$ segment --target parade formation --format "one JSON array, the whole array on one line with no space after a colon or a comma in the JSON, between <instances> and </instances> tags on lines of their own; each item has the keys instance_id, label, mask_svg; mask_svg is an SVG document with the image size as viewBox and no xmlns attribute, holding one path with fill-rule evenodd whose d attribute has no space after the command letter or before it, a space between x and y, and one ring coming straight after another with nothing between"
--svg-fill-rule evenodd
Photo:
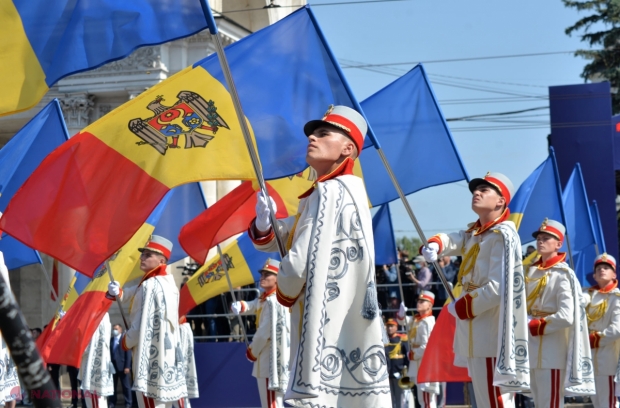
<instances>
[{"instance_id":1,"label":"parade formation","mask_svg":"<svg viewBox=\"0 0 620 408\"><path fill-rule=\"evenodd\" d=\"M176 408L228 406L215 398L249 394L263 408L443 408L452 404L486 408L561 408L569 400L599 408L620 407L620 300L614 248L605 246L603 224L589 201L578 161L563 192L554 150L518 189L500 168L469 178L422 64L359 104L308 5L225 48L207 0L170 8L167 0L115 1L54 9L60 18L53 33L34 35L36 23L47 17L40 6L10 1L0 7L0 17L9 21L16 38L0 49L0 63L23 54L36 68L14 81L0 101L0 117L33 108L60 79L125 57L139 47L170 42L202 32L210 37L215 53L141 91L69 137L58 100L51 101L0 150L0 197L10 196L0 209L0 308L15 303L9 270L53 258L54 274L61 263L73 271L68 289L48 281L58 308L45 329L27 333L20 309L0 316L0 405L12 408L17 404L59 408L62 400L92 408ZM406 196L423 189L465 180L472 200L453 205L472 209L472 224L426 237ZM400 199L420 238L408 248L397 247L388 203ZM200 181L241 181L208 206ZM64 54L48 57L56 34L61 33L57 48L79 56L63 66ZM59 378L60 365L67 365L73 392L64 395ZM438 156L422 170L408 160L420 152ZM48 145L33 142L48 132L59 137ZM196 188L173 201L174 194L192 182ZM157 24L167 19L178 23L164 29ZM225 335L217 332L220 323L229 327Z\"/></svg>"}]
</instances>

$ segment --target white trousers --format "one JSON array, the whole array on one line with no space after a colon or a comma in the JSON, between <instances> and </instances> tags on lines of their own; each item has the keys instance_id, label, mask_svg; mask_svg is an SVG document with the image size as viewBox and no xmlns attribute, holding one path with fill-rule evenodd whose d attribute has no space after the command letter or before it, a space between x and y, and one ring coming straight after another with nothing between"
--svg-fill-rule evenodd
<instances>
[{"instance_id":1,"label":"white trousers","mask_svg":"<svg viewBox=\"0 0 620 408\"><path fill-rule=\"evenodd\" d=\"M185 408L185 397L177 401L172 401L166 402L147 397L141 392L136 391L136 397L138 404L139 408L169 408L176 407Z\"/></svg>"},{"instance_id":2,"label":"white trousers","mask_svg":"<svg viewBox=\"0 0 620 408\"><path fill-rule=\"evenodd\" d=\"M595 380L596 394L591 397L594 408L618 408L618 401L615 395L616 390L616 386L614 380L614 375L609 376L595 376Z\"/></svg>"},{"instance_id":3,"label":"white trousers","mask_svg":"<svg viewBox=\"0 0 620 408\"><path fill-rule=\"evenodd\" d=\"M403 392L401 396L401 408L415 408L415 403L413 394L412 390L408 389L407 390L403 390Z\"/></svg>"},{"instance_id":4,"label":"white trousers","mask_svg":"<svg viewBox=\"0 0 620 408\"><path fill-rule=\"evenodd\" d=\"M283 393L279 393L268 389L269 378L256 378L260 397L261 401L261 408L283 408Z\"/></svg>"},{"instance_id":5,"label":"white trousers","mask_svg":"<svg viewBox=\"0 0 620 408\"><path fill-rule=\"evenodd\" d=\"M87 408L107 408L108 406L107 401L107 397L95 394L88 391L83 390L82 393L83 393Z\"/></svg>"},{"instance_id":6,"label":"white trousers","mask_svg":"<svg viewBox=\"0 0 620 408\"><path fill-rule=\"evenodd\" d=\"M418 401L421 407L424 408L437 408L436 399L436 394L434 394L427 392L421 391L421 390L418 384L417 389L417 395Z\"/></svg>"},{"instance_id":7,"label":"white trousers","mask_svg":"<svg viewBox=\"0 0 620 408\"><path fill-rule=\"evenodd\" d=\"M540 408L560 408L564 407L564 392L565 370L561 369L532 369L530 372L531 391L533 396L535 407Z\"/></svg>"},{"instance_id":8,"label":"white trousers","mask_svg":"<svg viewBox=\"0 0 620 408\"><path fill-rule=\"evenodd\" d=\"M493 386L493 376L496 359L490 357L486 358L482 357L478 358L467 358L468 369L472 382L477 408L514 408L514 393L503 392L499 387ZM537 405L536 408L542 408Z\"/></svg>"}]
</instances>

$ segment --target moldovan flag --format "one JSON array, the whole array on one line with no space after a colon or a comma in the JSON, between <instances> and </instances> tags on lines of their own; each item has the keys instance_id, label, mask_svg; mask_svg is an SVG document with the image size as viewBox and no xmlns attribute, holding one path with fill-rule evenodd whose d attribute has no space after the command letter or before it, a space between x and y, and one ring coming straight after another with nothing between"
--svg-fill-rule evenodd
<instances>
[{"instance_id":1,"label":"moldovan flag","mask_svg":"<svg viewBox=\"0 0 620 408\"><path fill-rule=\"evenodd\" d=\"M4 212L9 202L22 185L39 165L46 156L68 139L68 134L58 100L54 99L39 112L0 149L0 211ZM0 250L4 255L6 265L9 270L36 263L43 263L37 250L28 247L4 232L0 241Z\"/></svg>"},{"instance_id":2,"label":"moldovan flag","mask_svg":"<svg viewBox=\"0 0 620 408\"><path fill-rule=\"evenodd\" d=\"M42 358L48 363L67 365L79 367L83 352L89 343L92 335L114 301L106 297L107 290L110 280L106 266L103 265L76 300L65 309L67 314L57 322L56 326L43 344L39 348ZM119 282L121 286L127 282L142 276L143 272L139 268L140 253L138 249L147 243L167 202L167 196L160 204L147 221L131 239L131 240L110 258L109 265L115 280Z\"/></svg>"},{"instance_id":3,"label":"moldovan flag","mask_svg":"<svg viewBox=\"0 0 620 408\"><path fill-rule=\"evenodd\" d=\"M199 0L90 0L86 1L64 0L45 1L41 0L7 0L0 3L0 36L3 40L0 46L0 75L3 79L3 96L0 100L0 115L21 111L34 106L56 81L71 74L96 68L108 62L127 56L137 47L162 43L194 34L206 28L207 24Z\"/></svg>"},{"instance_id":4,"label":"moldovan flag","mask_svg":"<svg viewBox=\"0 0 620 408\"><path fill-rule=\"evenodd\" d=\"M212 55L155 86L93 123L49 155L14 197L0 221L0 228L27 245L37 249L88 275L92 275L98 266L131 238L165 194L175 186L199 180L235 179L248 180L255 176L230 96L225 86L217 55ZM228 47L226 51L245 111L261 157L264 175L268 179L299 173L306 167L294 164L304 161L307 141L302 129L305 122L321 115L330 103L350 104L345 87L338 78L307 8L302 8L276 23L259 31Z\"/></svg>"},{"instance_id":5,"label":"moldovan flag","mask_svg":"<svg viewBox=\"0 0 620 408\"><path fill-rule=\"evenodd\" d=\"M280 260L278 253L267 253L256 250L246 232L221 251L229 273L233 287L240 287L258 282L260 278L259 269L263 267L268 258ZM195 307L213 297L229 291L229 288L220 257L216 255L205 263L186 283L180 291L179 316L185 315Z\"/></svg>"}]
</instances>

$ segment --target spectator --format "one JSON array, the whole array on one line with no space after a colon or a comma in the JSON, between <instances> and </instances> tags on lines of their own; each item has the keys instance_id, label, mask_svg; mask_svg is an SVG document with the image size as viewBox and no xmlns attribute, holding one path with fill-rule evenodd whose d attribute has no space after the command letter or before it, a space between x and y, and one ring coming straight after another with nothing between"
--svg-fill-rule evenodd
<instances>
[{"instance_id":1,"label":"spectator","mask_svg":"<svg viewBox=\"0 0 620 408\"><path fill-rule=\"evenodd\" d=\"M536 250L534 246L530 245L526 248L526 252L524 258L526 258L532 254Z\"/></svg>"},{"instance_id":2,"label":"spectator","mask_svg":"<svg viewBox=\"0 0 620 408\"><path fill-rule=\"evenodd\" d=\"M383 273L385 277L385 283L394 285L387 288L389 298L395 297L400 301L400 297L398 283L398 271L395 264L393 264L388 267L387 265L383 265Z\"/></svg>"},{"instance_id":3,"label":"spectator","mask_svg":"<svg viewBox=\"0 0 620 408\"><path fill-rule=\"evenodd\" d=\"M383 310L387 308L388 300L389 299L388 292L388 288L381 285L388 283L385 275L383 266L375 266L375 279L377 286L377 298L379 305L380 309Z\"/></svg>"},{"instance_id":4,"label":"spectator","mask_svg":"<svg viewBox=\"0 0 620 408\"><path fill-rule=\"evenodd\" d=\"M124 351L120 343L123 331L123 329L118 323L113 326L112 336L110 340L110 344L111 360L114 367L115 373L113 374L114 392L108 399L109 408L114 408L117 403L118 383L120 381L125 402L125 407L130 408L132 404L131 386L130 382L131 374L132 358L131 351Z\"/></svg>"},{"instance_id":5,"label":"spectator","mask_svg":"<svg viewBox=\"0 0 620 408\"><path fill-rule=\"evenodd\" d=\"M36 341L42 333L42 329L40 328L35 328L31 330L32 336L34 341L36 342Z\"/></svg>"},{"instance_id":6,"label":"spectator","mask_svg":"<svg viewBox=\"0 0 620 408\"><path fill-rule=\"evenodd\" d=\"M417 256L414 260L417 269L417 277L412 275L411 280L417 284L417 291L420 292L424 290L429 290L430 292L431 287L430 283L432 278L432 273L428 267L426 262L422 256Z\"/></svg>"}]
</instances>

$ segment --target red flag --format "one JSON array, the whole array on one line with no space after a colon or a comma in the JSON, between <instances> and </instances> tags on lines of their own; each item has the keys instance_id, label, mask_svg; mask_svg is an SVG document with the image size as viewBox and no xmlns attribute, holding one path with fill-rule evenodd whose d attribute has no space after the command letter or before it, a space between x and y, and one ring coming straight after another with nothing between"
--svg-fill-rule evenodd
<instances>
[{"instance_id":1,"label":"red flag","mask_svg":"<svg viewBox=\"0 0 620 408\"><path fill-rule=\"evenodd\" d=\"M419 369L418 378L418 383L435 382L471 382L467 368L454 366L454 360L455 356L453 346L456 324L456 319L447 310L448 305L445 305L439 315L436 323L432 332Z\"/></svg>"},{"instance_id":2,"label":"red flag","mask_svg":"<svg viewBox=\"0 0 620 408\"><path fill-rule=\"evenodd\" d=\"M80 367L82 355L105 314L109 309L113 301L106 297L106 292L98 291L88 291L81 295L58 323L53 331L41 342L37 341L41 356L47 364L59 364ZM52 326L53 321L47 326L46 331Z\"/></svg>"},{"instance_id":3,"label":"red flag","mask_svg":"<svg viewBox=\"0 0 620 408\"><path fill-rule=\"evenodd\" d=\"M52 271L52 275L51 279L52 287L53 290L50 291L50 296L52 301L57 301L58 289L59 291L58 284L59 273L58 260L54 259Z\"/></svg>"},{"instance_id":4,"label":"red flag","mask_svg":"<svg viewBox=\"0 0 620 408\"><path fill-rule=\"evenodd\" d=\"M205 262L209 249L219 243L239 233L246 231L250 223L255 216L256 196L259 186L254 186L252 182L248 181L243 183L225 196L184 226L181 230L179 237L179 243L189 256L201 264ZM285 204L281 197L270 184L266 183L269 194L275 202L277 207L277 218L288 218L288 212Z\"/></svg>"}]
</instances>

